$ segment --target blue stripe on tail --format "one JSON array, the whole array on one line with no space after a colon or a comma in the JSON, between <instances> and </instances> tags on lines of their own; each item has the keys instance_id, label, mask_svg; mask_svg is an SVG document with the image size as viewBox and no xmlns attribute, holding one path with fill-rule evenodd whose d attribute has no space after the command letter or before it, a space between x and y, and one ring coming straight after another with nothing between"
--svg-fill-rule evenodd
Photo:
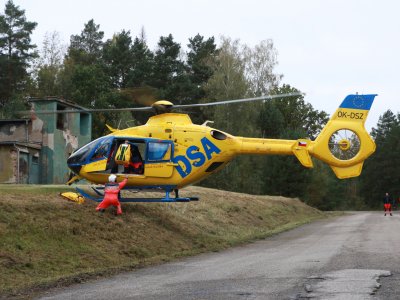
<instances>
[{"instance_id":1,"label":"blue stripe on tail","mask_svg":"<svg viewBox=\"0 0 400 300\"><path fill-rule=\"evenodd\" d=\"M356 109L365 110L370 110L371 107L375 97L378 94L370 94L368 95L348 95L344 100L340 106L340 108Z\"/></svg>"}]
</instances>

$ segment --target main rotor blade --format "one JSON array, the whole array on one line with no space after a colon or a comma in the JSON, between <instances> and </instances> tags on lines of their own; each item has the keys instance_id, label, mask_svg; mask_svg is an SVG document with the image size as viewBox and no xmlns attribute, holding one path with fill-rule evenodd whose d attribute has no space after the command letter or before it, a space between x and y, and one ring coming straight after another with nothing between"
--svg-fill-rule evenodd
<instances>
[{"instance_id":1,"label":"main rotor blade","mask_svg":"<svg viewBox=\"0 0 400 300\"><path fill-rule=\"evenodd\" d=\"M268 100L273 100L271 99L290 97L304 95L301 93L287 93L289 94L267 95L258 97L229 100L206 103L190 104L177 105L173 105L173 109L178 108L182 108L201 107L221 105L238 103L255 101ZM70 113L84 113L107 112L117 112L140 111L151 111L155 110L151 107L136 107L134 108L115 108L93 109L76 109L54 110L34 111L34 113L41 114L47 114ZM21 114L26 114L31 113L31 111L22 111Z\"/></svg>"},{"instance_id":2,"label":"main rotor blade","mask_svg":"<svg viewBox=\"0 0 400 300\"><path fill-rule=\"evenodd\" d=\"M289 94L268 95L257 97L251 98L247 98L231 100L218 101L216 102L205 103L181 105L174 105L173 108L183 108L196 107L200 107L211 106L228 104L246 102L257 101L266 100L270 100L278 98L282 98L296 96L300 96L304 94L300 93L287 93Z\"/></svg>"},{"instance_id":3,"label":"main rotor blade","mask_svg":"<svg viewBox=\"0 0 400 300\"><path fill-rule=\"evenodd\" d=\"M98 109L76 109L56 110L32 111L33 112L39 114L49 114L68 113L85 113L106 112L115 112L136 111L151 111L154 109L151 107L137 107L135 108L118 108ZM31 111L24 111L20 113L31 113Z\"/></svg>"}]
</instances>

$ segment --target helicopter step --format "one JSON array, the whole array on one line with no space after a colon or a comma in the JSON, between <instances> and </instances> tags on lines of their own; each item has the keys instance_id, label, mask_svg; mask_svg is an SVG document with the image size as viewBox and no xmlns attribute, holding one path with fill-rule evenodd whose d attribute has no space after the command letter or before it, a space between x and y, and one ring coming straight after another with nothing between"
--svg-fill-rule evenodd
<instances>
[{"instance_id":1,"label":"helicopter step","mask_svg":"<svg viewBox=\"0 0 400 300\"><path fill-rule=\"evenodd\" d=\"M179 197L177 191L175 191L176 197L170 197L170 190L165 190L166 194L164 198L126 198L120 197L119 201L124 203L131 202L144 202L148 203L157 202L182 202L199 201L199 197ZM76 188L77 192L85 198L96 202L100 202L103 201L104 194L97 190L100 189L105 189L103 188L96 188L92 187L92 189L97 195L102 197L98 198L94 197L83 190L77 187Z\"/></svg>"}]
</instances>

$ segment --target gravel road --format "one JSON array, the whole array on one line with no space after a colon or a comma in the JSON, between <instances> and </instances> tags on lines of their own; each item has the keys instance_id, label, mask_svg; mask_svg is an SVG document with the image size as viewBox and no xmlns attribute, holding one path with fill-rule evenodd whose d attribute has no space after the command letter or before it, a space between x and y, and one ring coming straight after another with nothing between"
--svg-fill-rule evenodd
<instances>
[{"instance_id":1,"label":"gravel road","mask_svg":"<svg viewBox=\"0 0 400 300\"><path fill-rule=\"evenodd\" d=\"M339 217L315 222L254 243L220 252L202 255L119 275L114 277L72 286L64 289L52 290L39 299L214 299L392 299L400 299L400 214L395 213L392 217L376 212L358 212Z\"/></svg>"}]
</instances>

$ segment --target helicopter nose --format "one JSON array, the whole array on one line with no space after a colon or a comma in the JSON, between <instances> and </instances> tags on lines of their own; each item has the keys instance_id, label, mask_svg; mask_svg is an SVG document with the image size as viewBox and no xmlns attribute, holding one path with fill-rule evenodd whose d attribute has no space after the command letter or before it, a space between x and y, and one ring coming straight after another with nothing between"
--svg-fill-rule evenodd
<instances>
[{"instance_id":1,"label":"helicopter nose","mask_svg":"<svg viewBox=\"0 0 400 300\"><path fill-rule=\"evenodd\" d=\"M67 164L69 169L77 175L79 175L79 173L82 167L82 164L79 160L78 161L74 155L71 155L67 160Z\"/></svg>"},{"instance_id":2,"label":"helicopter nose","mask_svg":"<svg viewBox=\"0 0 400 300\"><path fill-rule=\"evenodd\" d=\"M77 175L79 175L79 173L82 167L82 165L68 165L68 166L72 171L73 172Z\"/></svg>"}]
</instances>

